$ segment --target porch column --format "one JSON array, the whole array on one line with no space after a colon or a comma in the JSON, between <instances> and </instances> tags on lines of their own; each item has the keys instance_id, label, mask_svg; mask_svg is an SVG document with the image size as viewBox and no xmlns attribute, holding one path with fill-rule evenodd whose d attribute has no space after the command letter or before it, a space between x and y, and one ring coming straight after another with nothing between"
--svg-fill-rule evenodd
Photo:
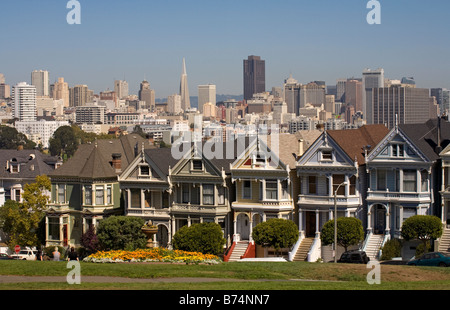
<instances>
[{"instance_id":1,"label":"porch column","mask_svg":"<svg viewBox=\"0 0 450 310\"><path fill-rule=\"evenodd\" d=\"M319 226L320 226L319 224L320 220L320 216L319 216L320 214L318 209L317 208L315 212L316 214L316 229L315 236L317 239L320 235Z\"/></svg>"},{"instance_id":2,"label":"porch column","mask_svg":"<svg viewBox=\"0 0 450 310\"><path fill-rule=\"evenodd\" d=\"M372 205L368 207L368 214L367 229L370 234L372 231L372 209L373 205Z\"/></svg>"},{"instance_id":3,"label":"porch column","mask_svg":"<svg viewBox=\"0 0 450 310\"><path fill-rule=\"evenodd\" d=\"M128 210L131 206L131 189L127 188L129 189L126 189L127 195L127 208Z\"/></svg>"},{"instance_id":4,"label":"porch column","mask_svg":"<svg viewBox=\"0 0 450 310\"><path fill-rule=\"evenodd\" d=\"M140 192L140 203L141 209L144 209L145 205L145 193L144 189L141 189Z\"/></svg>"},{"instance_id":5,"label":"porch column","mask_svg":"<svg viewBox=\"0 0 450 310\"><path fill-rule=\"evenodd\" d=\"M252 237L253 223L253 215L251 212L249 215L249 242L252 243L253 241Z\"/></svg>"},{"instance_id":6,"label":"porch column","mask_svg":"<svg viewBox=\"0 0 450 310\"><path fill-rule=\"evenodd\" d=\"M386 223L385 234L389 234L390 232L390 214L391 208L389 203L386 207Z\"/></svg>"},{"instance_id":7,"label":"porch column","mask_svg":"<svg viewBox=\"0 0 450 310\"><path fill-rule=\"evenodd\" d=\"M233 222L234 228L233 242L234 241L238 241L236 240L237 230L237 215L235 215L234 218Z\"/></svg>"}]
</instances>

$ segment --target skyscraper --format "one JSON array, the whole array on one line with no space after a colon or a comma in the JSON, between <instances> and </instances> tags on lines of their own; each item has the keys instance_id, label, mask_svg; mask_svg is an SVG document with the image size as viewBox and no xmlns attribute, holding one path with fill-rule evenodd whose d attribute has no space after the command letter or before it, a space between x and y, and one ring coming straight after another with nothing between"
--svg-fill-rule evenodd
<instances>
[{"instance_id":1,"label":"skyscraper","mask_svg":"<svg viewBox=\"0 0 450 310\"><path fill-rule=\"evenodd\" d=\"M244 95L244 100L248 100L252 99L253 95L257 93L265 92L265 61L259 56L250 55L252 56L248 56L248 59L243 61L243 73Z\"/></svg>"},{"instance_id":2,"label":"skyscraper","mask_svg":"<svg viewBox=\"0 0 450 310\"><path fill-rule=\"evenodd\" d=\"M70 96L68 83L64 82L64 78L60 77L59 79L58 77L58 82L55 83L53 89L53 93L52 95L53 99L58 100L62 99L64 102L64 107L69 107L70 101Z\"/></svg>"},{"instance_id":3,"label":"skyscraper","mask_svg":"<svg viewBox=\"0 0 450 310\"><path fill-rule=\"evenodd\" d=\"M368 120L368 119L372 118L371 111L367 110L367 106L371 104L370 99L371 101L372 97L367 95L367 91L376 88L380 88L384 87L384 70L381 68L374 70L368 69L364 69L362 75L362 110L364 119Z\"/></svg>"},{"instance_id":4,"label":"skyscraper","mask_svg":"<svg viewBox=\"0 0 450 310\"><path fill-rule=\"evenodd\" d=\"M210 103L215 106L216 104L216 85L209 84L207 85L199 85L198 88L198 108L201 113L203 112L203 105L207 103Z\"/></svg>"},{"instance_id":5,"label":"skyscraper","mask_svg":"<svg viewBox=\"0 0 450 310\"><path fill-rule=\"evenodd\" d=\"M361 99L362 93L362 82L358 80L354 79L349 79L346 81L345 88L345 103L353 106L355 110L354 112L362 111L362 97Z\"/></svg>"},{"instance_id":6,"label":"skyscraper","mask_svg":"<svg viewBox=\"0 0 450 310\"><path fill-rule=\"evenodd\" d=\"M123 80L115 80L114 85L114 90L118 99L122 99L128 96L129 94L129 87L127 82Z\"/></svg>"},{"instance_id":7,"label":"skyscraper","mask_svg":"<svg viewBox=\"0 0 450 310\"><path fill-rule=\"evenodd\" d=\"M190 109L190 100L188 84L187 77L186 69L185 58L183 58L183 62L182 67L183 65L182 71L180 85L181 106L181 109L184 111Z\"/></svg>"},{"instance_id":8,"label":"skyscraper","mask_svg":"<svg viewBox=\"0 0 450 310\"><path fill-rule=\"evenodd\" d=\"M36 87L33 85L29 85L25 82L21 82L13 87L14 109L14 117L21 121L36 121L36 114L37 110L36 105Z\"/></svg>"},{"instance_id":9,"label":"skyscraper","mask_svg":"<svg viewBox=\"0 0 450 310\"><path fill-rule=\"evenodd\" d=\"M145 102L145 108L150 110L151 111L155 109L155 91L150 88L150 84L148 81L144 80L145 81L142 81L140 85L139 96L139 100Z\"/></svg>"},{"instance_id":10,"label":"skyscraper","mask_svg":"<svg viewBox=\"0 0 450 310\"><path fill-rule=\"evenodd\" d=\"M92 101L91 95L87 85L75 85L74 87L69 89L70 95L70 106L76 107L79 106L83 106Z\"/></svg>"},{"instance_id":11,"label":"skyscraper","mask_svg":"<svg viewBox=\"0 0 450 310\"><path fill-rule=\"evenodd\" d=\"M31 84L35 86L36 88L36 96L43 97L41 96L46 96L46 97L50 96L49 71L37 70L36 70L31 73Z\"/></svg>"}]
</instances>

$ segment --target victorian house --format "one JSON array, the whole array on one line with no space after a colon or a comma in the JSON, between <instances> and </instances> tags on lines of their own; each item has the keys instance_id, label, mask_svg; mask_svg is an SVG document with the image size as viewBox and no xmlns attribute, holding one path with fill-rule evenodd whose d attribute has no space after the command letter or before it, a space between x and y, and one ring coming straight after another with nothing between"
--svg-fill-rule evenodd
<instances>
[{"instance_id":1,"label":"victorian house","mask_svg":"<svg viewBox=\"0 0 450 310\"><path fill-rule=\"evenodd\" d=\"M365 222L364 202L362 198L365 193L366 184L365 171L365 152L382 140L389 131L384 125L366 125L358 129L340 130L333 130L325 131L306 151L297 161L296 170L300 182L299 193L296 203L298 208L298 224L300 232L299 240L292 252L302 252L301 260L315 261L320 258L326 261L331 259L333 255L329 247L322 247L320 239L320 233L324 224L335 217L356 217ZM335 215L335 205L337 210Z\"/></svg>"}]
</instances>

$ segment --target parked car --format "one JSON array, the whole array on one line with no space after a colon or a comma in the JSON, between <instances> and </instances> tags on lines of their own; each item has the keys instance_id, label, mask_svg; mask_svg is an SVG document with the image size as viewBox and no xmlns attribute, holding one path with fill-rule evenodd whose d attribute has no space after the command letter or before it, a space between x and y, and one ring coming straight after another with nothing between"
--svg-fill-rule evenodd
<instances>
[{"instance_id":1,"label":"parked car","mask_svg":"<svg viewBox=\"0 0 450 310\"><path fill-rule=\"evenodd\" d=\"M13 258L7 254L5 253L0 253L0 260L12 260Z\"/></svg>"},{"instance_id":2,"label":"parked car","mask_svg":"<svg viewBox=\"0 0 450 310\"><path fill-rule=\"evenodd\" d=\"M437 266L446 267L450 266L450 257L448 254L440 252L430 252L432 253L427 253L422 255L421 257L417 259L413 259L408 262L407 265L414 266Z\"/></svg>"},{"instance_id":3,"label":"parked car","mask_svg":"<svg viewBox=\"0 0 450 310\"><path fill-rule=\"evenodd\" d=\"M34 260L36 259L36 255L37 251L30 250L28 249L24 249L26 250L21 250L18 254L12 255L13 259L24 260Z\"/></svg>"},{"instance_id":4,"label":"parked car","mask_svg":"<svg viewBox=\"0 0 450 310\"><path fill-rule=\"evenodd\" d=\"M357 250L351 250L353 251L348 251L343 253L338 261L340 263L354 263L367 264L370 260L365 251Z\"/></svg>"}]
</instances>

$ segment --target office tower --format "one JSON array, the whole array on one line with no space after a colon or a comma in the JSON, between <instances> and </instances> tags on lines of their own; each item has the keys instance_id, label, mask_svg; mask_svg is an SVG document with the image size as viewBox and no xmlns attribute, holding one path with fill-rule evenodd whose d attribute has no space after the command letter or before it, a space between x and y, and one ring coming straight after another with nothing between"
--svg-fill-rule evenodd
<instances>
[{"instance_id":1,"label":"office tower","mask_svg":"<svg viewBox=\"0 0 450 310\"><path fill-rule=\"evenodd\" d=\"M0 73L0 84L5 84L5 78L4 74Z\"/></svg>"},{"instance_id":2,"label":"office tower","mask_svg":"<svg viewBox=\"0 0 450 310\"><path fill-rule=\"evenodd\" d=\"M115 80L114 85L114 92L115 92L118 99L122 99L128 96L129 94L129 86L127 82L123 80Z\"/></svg>"},{"instance_id":3,"label":"office tower","mask_svg":"<svg viewBox=\"0 0 450 310\"><path fill-rule=\"evenodd\" d=\"M105 122L105 113L106 107L92 104L82 106L78 106L74 109L76 109L76 123L79 124L87 123L88 124L104 124Z\"/></svg>"},{"instance_id":4,"label":"office tower","mask_svg":"<svg viewBox=\"0 0 450 310\"><path fill-rule=\"evenodd\" d=\"M14 117L21 121L36 121L36 114L37 110L36 105L36 87L33 85L29 85L25 82L21 82L13 87L14 109Z\"/></svg>"},{"instance_id":5,"label":"office tower","mask_svg":"<svg viewBox=\"0 0 450 310\"><path fill-rule=\"evenodd\" d=\"M370 111L367 110L367 105L371 105L371 96L367 96L367 90L384 87L384 70L381 68L374 70L368 69L364 69L362 75L362 110L364 119L368 119L373 116L369 115Z\"/></svg>"},{"instance_id":6,"label":"office tower","mask_svg":"<svg viewBox=\"0 0 450 310\"><path fill-rule=\"evenodd\" d=\"M450 107L450 101L449 94L450 96L450 91L444 88L431 88L430 91L431 96L435 97L440 110L440 114L442 114L449 111Z\"/></svg>"},{"instance_id":7,"label":"office tower","mask_svg":"<svg viewBox=\"0 0 450 310\"><path fill-rule=\"evenodd\" d=\"M83 106L92 101L92 91L89 90L87 85L77 85L72 88L69 89L70 97L70 106L75 107L79 106Z\"/></svg>"},{"instance_id":8,"label":"office tower","mask_svg":"<svg viewBox=\"0 0 450 310\"><path fill-rule=\"evenodd\" d=\"M182 105L182 100L181 96L177 94L173 94L173 95L168 96L167 103L167 112L170 113L174 114L178 114L182 112L181 103Z\"/></svg>"},{"instance_id":9,"label":"office tower","mask_svg":"<svg viewBox=\"0 0 450 310\"><path fill-rule=\"evenodd\" d=\"M215 118L217 114L217 106L214 104L210 102L206 102L208 103L203 104L202 111L203 109L203 116L207 118Z\"/></svg>"},{"instance_id":10,"label":"office tower","mask_svg":"<svg viewBox=\"0 0 450 310\"><path fill-rule=\"evenodd\" d=\"M145 108L150 110L151 111L155 110L155 91L150 88L150 84L148 81L144 80L145 81L142 81L140 85L140 89L138 95L140 101L144 101L145 103Z\"/></svg>"},{"instance_id":11,"label":"office tower","mask_svg":"<svg viewBox=\"0 0 450 310\"><path fill-rule=\"evenodd\" d=\"M354 79L349 79L346 81L345 88L345 102L347 105L351 105L353 106L355 110L354 112L362 111L362 82L358 80Z\"/></svg>"},{"instance_id":12,"label":"office tower","mask_svg":"<svg viewBox=\"0 0 450 310\"><path fill-rule=\"evenodd\" d=\"M64 82L64 78L60 77L57 82L54 83L52 95L53 99L58 100L63 100L64 102L64 107L69 107L70 101L70 95L68 83Z\"/></svg>"},{"instance_id":13,"label":"office tower","mask_svg":"<svg viewBox=\"0 0 450 310\"><path fill-rule=\"evenodd\" d=\"M346 85L347 79L338 79L336 83L336 94L335 101L340 102L345 102L345 95Z\"/></svg>"},{"instance_id":14,"label":"office tower","mask_svg":"<svg viewBox=\"0 0 450 310\"><path fill-rule=\"evenodd\" d=\"M286 102L287 106L287 113L294 113L298 116L299 115L300 101L300 92L301 84L297 83L299 82L291 77L293 76L291 74L290 77L284 81L283 94L283 100Z\"/></svg>"},{"instance_id":15,"label":"office tower","mask_svg":"<svg viewBox=\"0 0 450 310\"><path fill-rule=\"evenodd\" d=\"M198 108L201 114L203 111L203 105L207 103L212 103L215 107L216 103L216 85L209 84L207 85L199 85L198 88Z\"/></svg>"},{"instance_id":16,"label":"office tower","mask_svg":"<svg viewBox=\"0 0 450 310\"><path fill-rule=\"evenodd\" d=\"M250 55L252 56L248 56L248 59L243 61L243 71L244 93L244 100L248 100L252 99L253 95L257 93L265 92L265 61L259 56Z\"/></svg>"},{"instance_id":17,"label":"office tower","mask_svg":"<svg viewBox=\"0 0 450 310\"><path fill-rule=\"evenodd\" d=\"M0 83L0 99L5 99L10 98L10 94L11 88L10 90L10 85L4 84L5 83Z\"/></svg>"},{"instance_id":18,"label":"office tower","mask_svg":"<svg viewBox=\"0 0 450 310\"><path fill-rule=\"evenodd\" d=\"M333 95L327 94L325 97L325 101L324 110L333 114L335 114L335 95Z\"/></svg>"},{"instance_id":19,"label":"office tower","mask_svg":"<svg viewBox=\"0 0 450 310\"><path fill-rule=\"evenodd\" d=\"M384 124L389 128L394 128L396 121L400 124L410 124L423 123L432 118L436 118L438 113L438 107L435 98L430 96L429 89L405 87L401 85L394 85L390 87L375 88L366 90L369 104L367 107L367 112L370 117L366 119L368 124Z\"/></svg>"},{"instance_id":20,"label":"office tower","mask_svg":"<svg viewBox=\"0 0 450 310\"><path fill-rule=\"evenodd\" d=\"M180 91L179 95L181 96L181 108L184 112L190 109L190 98L188 85L186 67L185 58L183 58L182 71L180 85Z\"/></svg>"},{"instance_id":21,"label":"office tower","mask_svg":"<svg viewBox=\"0 0 450 310\"><path fill-rule=\"evenodd\" d=\"M46 96L46 97L50 96L49 71L37 70L36 70L31 73L31 84L35 86L36 88L36 96L40 97L42 96Z\"/></svg>"},{"instance_id":22,"label":"office tower","mask_svg":"<svg viewBox=\"0 0 450 310\"><path fill-rule=\"evenodd\" d=\"M299 107L302 108L306 106L306 104L310 104L314 106L319 106L317 105L325 104L326 100L325 99L325 85L317 85L316 83L312 82L307 84L300 87L300 100Z\"/></svg>"}]
</instances>

